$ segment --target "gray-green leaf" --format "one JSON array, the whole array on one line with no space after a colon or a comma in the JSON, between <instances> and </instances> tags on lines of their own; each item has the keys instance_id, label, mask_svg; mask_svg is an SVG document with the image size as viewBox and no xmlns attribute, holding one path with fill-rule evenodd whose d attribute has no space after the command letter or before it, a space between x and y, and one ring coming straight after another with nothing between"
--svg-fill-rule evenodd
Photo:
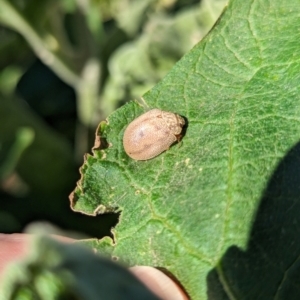
<instances>
[{"instance_id":1,"label":"gray-green leaf","mask_svg":"<svg viewBox=\"0 0 300 300\"><path fill-rule=\"evenodd\" d=\"M142 264L165 268L179 280L193 299L298 299L299 289L300 213L299 193L300 179L299 157L300 119L300 98L299 94L300 72L299 22L300 14L299 1L259 0L232 0L212 31L174 67L164 79L144 96L147 106L174 112L187 118L188 124L183 141L161 155L149 161L135 161L126 156L122 144L123 133L128 123L148 109L132 101L108 117L108 123L100 126L98 133L110 146L103 150L95 150L93 156L88 155L81 170L82 178L72 197L72 209L93 215L109 211L121 211L120 221L114 230L114 241L111 245L111 255L119 257L130 265ZM107 254L109 246L106 239L103 247ZM101 252L101 242L98 248Z\"/></svg>"}]
</instances>

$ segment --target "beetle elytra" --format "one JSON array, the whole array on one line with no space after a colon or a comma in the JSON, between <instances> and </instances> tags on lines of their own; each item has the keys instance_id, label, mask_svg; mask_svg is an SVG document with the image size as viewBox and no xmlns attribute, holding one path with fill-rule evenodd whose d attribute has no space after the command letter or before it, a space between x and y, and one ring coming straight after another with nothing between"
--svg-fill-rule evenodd
<instances>
[{"instance_id":1,"label":"beetle elytra","mask_svg":"<svg viewBox=\"0 0 300 300\"><path fill-rule=\"evenodd\" d=\"M172 144L180 139L180 135L182 128L185 124L185 120L177 114L171 112L163 111L159 109L153 109L138 117L129 124L124 133L123 142L124 149L128 156L136 160L147 160L152 158L169 149Z\"/></svg>"}]
</instances>

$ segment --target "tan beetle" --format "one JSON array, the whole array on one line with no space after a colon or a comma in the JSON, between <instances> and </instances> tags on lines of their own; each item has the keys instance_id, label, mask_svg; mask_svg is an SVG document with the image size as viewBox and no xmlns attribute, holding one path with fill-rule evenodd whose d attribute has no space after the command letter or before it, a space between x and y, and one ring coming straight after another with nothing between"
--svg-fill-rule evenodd
<instances>
[{"instance_id":1,"label":"tan beetle","mask_svg":"<svg viewBox=\"0 0 300 300\"><path fill-rule=\"evenodd\" d=\"M171 112L163 111L159 109L153 109L138 117L129 124L124 133L123 142L124 149L128 156L136 160L147 160L153 158L166 150L168 150L173 143L180 140L181 136L180 135L182 128L185 124L185 120L177 114Z\"/></svg>"}]
</instances>

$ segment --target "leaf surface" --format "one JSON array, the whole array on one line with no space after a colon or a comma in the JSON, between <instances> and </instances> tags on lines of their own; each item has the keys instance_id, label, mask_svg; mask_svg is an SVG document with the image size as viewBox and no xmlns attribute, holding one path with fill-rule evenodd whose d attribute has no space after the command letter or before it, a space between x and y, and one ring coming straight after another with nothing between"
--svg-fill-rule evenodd
<instances>
[{"instance_id":1,"label":"leaf surface","mask_svg":"<svg viewBox=\"0 0 300 300\"><path fill-rule=\"evenodd\" d=\"M106 124L102 123L97 134L108 142L109 147L87 156L81 171L83 176L71 198L72 209L92 215L109 211L121 211L120 220L114 231L114 243L107 238L101 243L95 243L100 251L108 252L131 265L150 265L166 269L179 280L193 299L292 299L299 292L293 282L298 269L297 259L300 252L299 217L299 189L296 178L300 173L298 165L300 154L297 144L300 137L300 98L299 94L300 70L299 24L300 8L298 1L232 0L212 31L177 64L164 79L144 96L148 108L133 101L125 105L110 116ZM125 154L122 144L123 131L130 122L149 108L158 108L180 114L187 119L188 125L183 140L161 155L148 161L134 161Z\"/></svg>"}]
</instances>

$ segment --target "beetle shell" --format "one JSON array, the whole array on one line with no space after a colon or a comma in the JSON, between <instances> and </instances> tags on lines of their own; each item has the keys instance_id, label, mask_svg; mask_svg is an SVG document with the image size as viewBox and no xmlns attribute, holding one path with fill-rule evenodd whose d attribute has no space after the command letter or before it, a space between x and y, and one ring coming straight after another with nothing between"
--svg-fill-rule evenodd
<instances>
[{"instance_id":1,"label":"beetle shell","mask_svg":"<svg viewBox=\"0 0 300 300\"><path fill-rule=\"evenodd\" d=\"M123 142L124 149L128 156L136 160L147 160L152 158L169 149L172 144L180 139L180 134L185 123L185 120L177 114L157 109L153 109L138 117L129 124L124 133Z\"/></svg>"}]
</instances>

